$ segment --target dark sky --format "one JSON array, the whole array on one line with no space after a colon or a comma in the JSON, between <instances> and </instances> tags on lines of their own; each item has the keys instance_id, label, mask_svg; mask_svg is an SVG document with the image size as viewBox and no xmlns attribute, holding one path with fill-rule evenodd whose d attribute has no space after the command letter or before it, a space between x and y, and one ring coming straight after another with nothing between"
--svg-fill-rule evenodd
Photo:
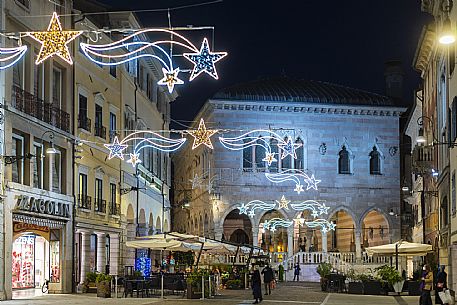
<instances>
[{"instance_id":1,"label":"dark sky","mask_svg":"<svg viewBox=\"0 0 457 305\"><path fill-rule=\"evenodd\" d=\"M420 0L344 0L313 1L305 0L273 1L268 0L225 0L220 3L186 9L171 11L172 26L185 26L189 24L196 26L215 26L215 45L210 45L214 51L226 51L230 54L215 65L221 78L217 81L206 75L201 75L192 82L180 87L180 97L172 103L172 119L177 120L190 121L207 99L220 88L261 77L276 76L284 73L288 76L309 79L326 81L384 94L384 61L391 59L398 59L402 61L405 74L404 99L411 104L413 97L413 91L419 84L419 75L411 68L414 54L423 25L432 21L431 16L420 11ZM139 0L135 1L117 0L105 0L101 2L111 5L114 9L145 9L164 8L204 2L206 0L189 0L183 1ZM168 23L166 12L138 13L145 27L166 27ZM200 47L200 37L193 43Z\"/></svg>"}]
</instances>

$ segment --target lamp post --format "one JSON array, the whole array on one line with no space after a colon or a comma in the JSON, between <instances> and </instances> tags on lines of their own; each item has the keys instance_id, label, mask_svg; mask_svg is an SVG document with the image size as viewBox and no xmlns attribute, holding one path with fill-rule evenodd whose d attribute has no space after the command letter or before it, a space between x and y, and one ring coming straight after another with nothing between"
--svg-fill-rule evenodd
<instances>
[{"instance_id":1,"label":"lamp post","mask_svg":"<svg viewBox=\"0 0 457 305\"><path fill-rule=\"evenodd\" d=\"M417 123L419 127L418 137L416 138L416 142L420 144L425 144L427 143L427 139L424 135L424 127L423 129L424 124L424 120L429 122L431 126L432 134L432 139L433 137L432 143L428 144L431 146L442 145L448 145L451 147L455 147L456 145L455 143L449 142L441 142L436 138L434 130L434 124L433 120L429 117L425 116L422 116L417 119Z\"/></svg>"},{"instance_id":2,"label":"lamp post","mask_svg":"<svg viewBox=\"0 0 457 305\"><path fill-rule=\"evenodd\" d=\"M441 9L445 16L442 26L441 32L439 38L439 43L444 45L448 45L453 44L456 40L455 33L453 30L451 22L449 17L449 13L452 9L453 4L451 0L447 0L441 5Z\"/></svg>"}]
</instances>

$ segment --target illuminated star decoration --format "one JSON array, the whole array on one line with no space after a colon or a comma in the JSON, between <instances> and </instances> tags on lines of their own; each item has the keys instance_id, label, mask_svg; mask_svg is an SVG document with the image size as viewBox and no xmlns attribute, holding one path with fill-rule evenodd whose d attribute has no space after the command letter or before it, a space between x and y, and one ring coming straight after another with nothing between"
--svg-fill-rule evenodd
<instances>
[{"instance_id":1,"label":"illuminated star decoration","mask_svg":"<svg viewBox=\"0 0 457 305\"><path fill-rule=\"evenodd\" d=\"M274 157L274 153L266 153L265 159L264 157L262 160L262 161L267 162L267 163L269 167L272 163L273 162L277 161L278 160Z\"/></svg>"},{"instance_id":2,"label":"illuminated star decoration","mask_svg":"<svg viewBox=\"0 0 457 305\"><path fill-rule=\"evenodd\" d=\"M198 147L202 144L213 150L213 146L211 142L210 137L215 134L218 130L207 130L204 122L203 117L200 121L199 126L197 130L188 130L187 133L194 137L194 141L192 146L192 150Z\"/></svg>"},{"instance_id":3,"label":"illuminated star decoration","mask_svg":"<svg viewBox=\"0 0 457 305\"><path fill-rule=\"evenodd\" d=\"M281 198L278 202L276 199L276 201L278 204L278 209L282 209L283 208L288 210L289 209L288 205L290 202L290 200L286 200L285 196L283 194Z\"/></svg>"},{"instance_id":4,"label":"illuminated star decoration","mask_svg":"<svg viewBox=\"0 0 457 305\"><path fill-rule=\"evenodd\" d=\"M112 144L104 144L104 145L110 152L109 151L109 156L108 158L109 160L115 157L117 157L121 159L122 160L124 160L124 157L122 152L129 146L125 144L120 144L117 136L115 136L115 137Z\"/></svg>"},{"instance_id":5,"label":"illuminated star decoration","mask_svg":"<svg viewBox=\"0 0 457 305\"><path fill-rule=\"evenodd\" d=\"M143 162L139 159L139 154L137 153L130 153L130 159L126 161L128 162L126 163L131 163L133 167L136 167L137 163L138 164Z\"/></svg>"},{"instance_id":6,"label":"illuminated star decoration","mask_svg":"<svg viewBox=\"0 0 457 305\"><path fill-rule=\"evenodd\" d=\"M303 144L299 143L293 143L291 137L288 137L288 139L286 143L280 143L278 144L279 148L283 151L281 155L281 159L283 159L289 155L290 155L295 159L297 158L295 150L301 146Z\"/></svg>"},{"instance_id":7,"label":"illuminated star decoration","mask_svg":"<svg viewBox=\"0 0 457 305\"><path fill-rule=\"evenodd\" d=\"M317 184L321 182L321 180L316 180L314 176L314 174L308 179L304 181L307 183L307 187L306 190L308 190L312 188L312 189L317 190Z\"/></svg>"},{"instance_id":8,"label":"illuminated star decoration","mask_svg":"<svg viewBox=\"0 0 457 305\"><path fill-rule=\"evenodd\" d=\"M159 80L157 84L160 85L166 85L168 88L169 93L172 93L174 89L175 84L176 85L185 84L182 80L178 78L179 68L173 69L175 70L169 71L163 67L162 71L164 75L163 79Z\"/></svg>"},{"instance_id":9,"label":"illuminated star decoration","mask_svg":"<svg viewBox=\"0 0 457 305\"><path fill-rule=\"evenodd\" d=\"M294 190L296 192L298 193L296 194L299 194L304 191L303 187L304 186L300 184L296 184L296 186Z\"/></svg>"},{"instance_id":10,"label":"illuminated star decoration","mask_svg":"<svg viewBox=\"0 0 457 305\"><path fill-rule=\"evenodd\" d=\"M38 65L51 56L56 55L65 60L68 64L72 65L73 63L67 44L73 40L81 34L82 34L82 31L63 31L60 23L59 18L56 12L54 12L48 27L47 31L39 32L29 32L26 34L42 44L35 63Z\"/></svg>"},{"instance_id":11,"label":"illuminated star decoration","mask_svg":"<svg viewBox=\"0 0 457 305\"><path fill-rule=\"evenodd\" d=\"M209 75L215 79L218 79L218 75L214 64L227 55L227 52L214 52L214 53L210 51L209 44L207 38L204 38L199 53L183 53L183 56L189 60L194 63L194 67L190 77L189 81L191 81L203 72L207 73Z\"/></svg>"},{"instance_id":12,"label":"illuminated star decoration","mask_svg":"<svg viewBox=\"0 0 457 305\"><path fill-rule=\"evenodd\" d=\"M238 207L239 211L240 216L242 214L247 214L247 209L248 207L243 203L242 202L241 206Z\"/></svg>"}]
</instances>

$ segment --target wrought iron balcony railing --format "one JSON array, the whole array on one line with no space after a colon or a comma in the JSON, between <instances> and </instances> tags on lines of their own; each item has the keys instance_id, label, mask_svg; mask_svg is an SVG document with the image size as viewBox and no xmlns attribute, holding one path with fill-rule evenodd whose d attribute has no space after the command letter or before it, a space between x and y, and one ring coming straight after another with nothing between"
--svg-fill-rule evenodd
<instances>
[{"instance_id":1,"label":"wrought iron balcony railing","mask_svg":"<svg viewBox=\"0 0 457 305\"><path fill-rule=\"evenodd\" d=\"M95 136L105 139L106 139L106 128L102 126L99 126L95 125L94 130L94 132Z\"/></svg>"},{"instance_id":2,"label":"wrought iron balcony railing","mask_svg":"<svg viewBox=\"0 0 457 305\"><path fill-rule=\"evenodd\" d=\"M89 132L91 132L91 119L82 114L79 114L78 119L78 128L85 130Z\"/></svg>"},{"instance_id":3,"label":"wrought iron balcony railing","mask_svg":"<svg viewBox=\"0 0 457 305\"><path fill-rule=\"evenodd\" d=\"M111 215L120 216L120 204L115 202L110 202L109 205L109 214Z\"/></svg>"},{"instance_id":4,"label":"wrought iron balcony railing","mask_svg":"<svg viewBox=\"0 0 457 305\"><path fill-rule=\"evenodd\" d=\"M97 198L96 198L94 202L95 207L95 211L98 212L102 213L106 213L106 200L101 199Z\"/></svg>"},{"instance_id":5,"label":"wrought iron balcony railing","mask_svg":"<svg viewBox=\"0 0 457 305\"><path fill-rule=\"evenodd\" d=\"M91 197L86 195L79 195L78 198L78 208L86 209L90 210L91 208Z\"/></svg>"}]
</instances>

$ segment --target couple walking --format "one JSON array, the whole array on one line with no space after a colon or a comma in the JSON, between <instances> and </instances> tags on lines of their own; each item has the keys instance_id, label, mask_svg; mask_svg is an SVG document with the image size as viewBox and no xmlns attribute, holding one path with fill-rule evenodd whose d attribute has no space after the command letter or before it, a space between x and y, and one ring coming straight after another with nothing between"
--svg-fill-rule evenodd
<instances>
[{"instance_id":1,"label":"couple walking","mask_svg":"<svg viewBox=\"0 0 457 305\"><path fill-rule=\"evenodd\" d=\"M264 279L265 291L265 295L267 295L271 294L271 287L272 283L274 280L274 276L272 268L267 264L267 265L260 274L258 269L255 270L252 276L252 287L253 295L255 300L254 304L258 304L258 303L262 302L263 298L262 295L261 282L261 273L264 275Z\"/></svg>"}]
</instances>

